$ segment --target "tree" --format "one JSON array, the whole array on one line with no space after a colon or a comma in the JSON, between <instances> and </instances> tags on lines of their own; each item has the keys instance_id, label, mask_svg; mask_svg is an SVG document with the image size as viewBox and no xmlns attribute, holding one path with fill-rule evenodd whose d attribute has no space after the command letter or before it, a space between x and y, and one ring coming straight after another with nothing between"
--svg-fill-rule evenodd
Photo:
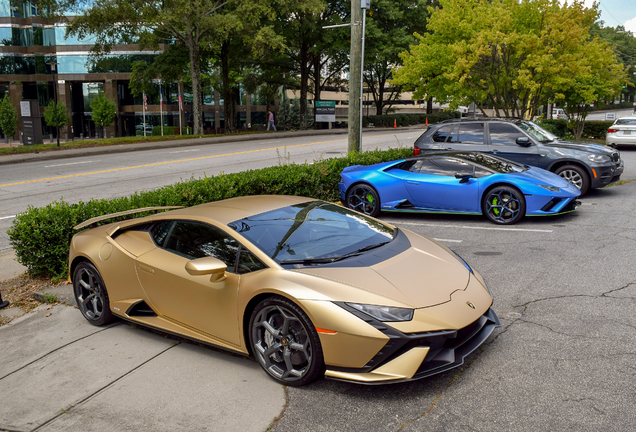
<instances>
[{"instance_id":1,"label":"tree","mask_svg":"<svg viewBox=\"0 0 636 432\"><path fill-rule=\"evenodd\" d=\"M636 94L636 67L634 59L636 59L636 37L630 32L625 30L625 26L619 26L615 28L611 27L604 27L602 22L597 22L591 29L591 35L597 35L611 44L618 59L625 65L627 76L627 80L623 81L623 88L621 92L625 99L634 102Z\"/></svg>"},{"instance_id":2,"label":"tree","mask_svg":"<svg viewBox=\"0 0 636 432\"><path fill-rule=\"evenodd\" d=\"M608 44L596 38L590 39L589 31L598 14L596 7L586 9L580 1L562 5L556 0L506 0L491 2L476 0L440 0L440 7L432 12L428 27L429 33L417 36L419 43L401 55L405 65L396 70L394 82L414 90L414 98L434 97L440 102L450 102L452 107L473 102L483 102L494 107L497 116L522 117L528 111L536 112L539 106L576 87L574 78L601 71L589 64L591 59L606 56L608 66L616 64L616 58L607 48Z\"/></svg>"},{"instance_id":3,"label":"tree","mask_svg":"<svg viewBox=\"0 0 636 432\"><path fill-rule=\"evenodd\" d=\"M371 6L366 23L364 80L373 97L377 115L382 115L401 94L403 85L394 85L389 88L386 87L392 77L392 70L402 63L400 54L417 42L414 33L423 33L426 29L427 18L429 14L427 6L432 3L428 0L373 0Z\"/></svg>"},{"instance_id":4,"label":"tree","mask_svg":"<svg viewBox=\"0 0 636 432\"><path fill-rule=\"evenodd\" d=\"M7 93L4 97L0 103L0 128L5 136L10 139L15 135L18 121L17 117L17 113L10 100L10 99Z\"/></svg>"},{"instance_id":5,"label":"tree","mask_svg":"<svg viewBox=\"0 0 636 432\"><path fill-rule=\"evenodd\" d=\"M55 103L53 99L51 99L46 109L44 110L43 115L45 122L49 127L56 128L62 128L69 122L71 118L65 106L61 103L57 103L57 121L56 118L56 114Z\"/></svg>"},{"instance_id":6,"label":"tree","mask_svg":"<svg viewBox=\"0 0 636 432\"><path fill-rule=\"evenodd\" d=\"M81 0L68 0L57 7L61 10L72 10L81 11L81 15L70 21L67 30L69 34L83 37L90 33L96 35L96 43L91 52L97 54L107 54L115 43L138 43L141 48L159 49L164 44L175 41L188 49L189 69L193 95L193 124L194 134L202 134L202 100L200 74L201 47L209 43L214 32L222 31L233 24L220 13L228 3L238 3L247 15L252 12L252 2L241 2L237 0L224 1L220 0L167 0L160 2L145 0L104 0L93 3L91 7L82 11L82 7L85 3Z\"/></svg>"},{"instance_id":7,"label":"tree","mask_svg":"<svg viewBox=\"0 0 636 432\"><path fill-rule=\"evenodd\" d=\"M102 127L102 133L104 128L111 125L116 117L117 113L117 108L115 103L107 99L103 92L101 92L90 102L91 116L94 122Z\"/></svg>"}]
</instances>

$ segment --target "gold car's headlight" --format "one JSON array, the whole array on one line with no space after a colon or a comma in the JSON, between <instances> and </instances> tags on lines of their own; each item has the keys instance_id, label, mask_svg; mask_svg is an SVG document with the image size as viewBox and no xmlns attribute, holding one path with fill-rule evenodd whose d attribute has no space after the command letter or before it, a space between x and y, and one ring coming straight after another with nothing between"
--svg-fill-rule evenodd
<instances>
[{"instance_id":1,"label":"gold car's headlight","mask_svg":"<svg viewBox=\"0 0 636 432\"><path fill-rule=\"evenodd\" d=\"M345 303L348 305L382 322L395 322L408 321L412 320L414 312L413 309L383 306L351 303Z\"/></svg>"}]
</instances>

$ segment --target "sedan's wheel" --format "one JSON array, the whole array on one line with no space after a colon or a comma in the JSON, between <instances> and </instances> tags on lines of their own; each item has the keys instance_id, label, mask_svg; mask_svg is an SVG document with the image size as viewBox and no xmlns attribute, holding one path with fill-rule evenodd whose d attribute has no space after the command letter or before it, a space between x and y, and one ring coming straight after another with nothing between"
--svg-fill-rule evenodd
<instances>
[{"instance_id":1,"label":"sedan's wheel","mask_svg":"<svg viewBox=\"0 0 636 432\"><path fill-rule=\"evenodd\" d=\"M556 170L555 173L565 179L572 184L577 187L581 191L581 195L583 195L588 191L590 184L589 176L585 169L581 167L574 165L564 165Z\"/></svg>"},{"instance_id":2,"label":"sedan's wheel","mask_svg":"<svg viewBox=\"0 0 636 432\"><path fill-rule=\"evenodd\" d=\"M98 326L104 325L112 321L114 318L110 310L108 294L102 278L97 269L90 263L85 261L79 264L74 271L73 282L74 294L78 307L85 318L92 324Z\"/></svg>"},{"instance_id":3,"label":"sedan's wheel","mask_svg":"<svg viewBox=\"0 0 636 432\"><path fill-rule=\"evenodd\" d=\"M525 199L521 193L516 188L505 186L500 186L488 191L485 195L482 203L484 212L489 219L494 222L500 224L513 224L519 221L525 214Z\"/></svg>"},{"instance_id":4,"label":"sedan's wheel","mask_svg":"<svg viewBox=\"0 0 636 432\"><path fill-rule=\"evenodd\" d=\"M346 195L346 204L348 208L352 209L371 216L377 216L380 212L380 200L377 192L373 187L362 184L352 186Z\"/></svg>"},{"instance_id":5,"label":"sedan's wheel","mask_svg":"<svg viewBox=\"0 0 636 432\"><path fill-rule=\"evenodd\" d=\"M275 296L267 299L258 304L251 317L250 324L250 343L254 354L259 363L268 374L282 384L293 386L302 386L316 379L324 373L324 363L322 349L317 332L306 314L294 303L282 297Z\"/></svg>"}]
</instances>

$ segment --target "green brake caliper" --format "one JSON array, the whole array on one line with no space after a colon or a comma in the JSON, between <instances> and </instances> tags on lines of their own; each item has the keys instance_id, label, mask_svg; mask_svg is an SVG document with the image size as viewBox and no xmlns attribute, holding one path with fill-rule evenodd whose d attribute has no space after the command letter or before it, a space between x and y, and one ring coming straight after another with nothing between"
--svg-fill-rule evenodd
<instances>
[{"instance_id":1,"label":"green brake caliper","mask_svg":"<svg viewBox=\"0 0 636 432\"><path fill-rule=\"evenodd\" d=\"M497 206L498 205L498 201L497 197L494 197L491 202L492 207L493 206ZM497 208L493 208L493 211L496 216L498 216L500 212L501 211Z\"/></svg>"},{"instance_id":2,"label":"green brake caliper","mask_svg":"<svg viewBox=\"0 0 636 432\"><path fill-rule=\"evenodd\" d=\"M374 201L373 195L371 193L367 193L367 194L366 198L369 203L373 203Z\"/></svg>"}]
</instances>

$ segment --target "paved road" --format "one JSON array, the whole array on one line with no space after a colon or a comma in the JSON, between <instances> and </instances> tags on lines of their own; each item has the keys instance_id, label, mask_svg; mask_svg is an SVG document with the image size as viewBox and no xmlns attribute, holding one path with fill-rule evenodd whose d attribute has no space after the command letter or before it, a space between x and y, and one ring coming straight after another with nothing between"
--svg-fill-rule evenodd
<instances>
[{"instance_id":1,"label":"paved road","mask_svg":"<svg viewBox=\"0 0 636 432\"><path fill-rule=\"evenodd\" d=\"M624 116L633 114L634 111L631 109L620 109L622 110L605 111L597 112L593 112L588 115L586 119L589 120L600 120L604 121L606 117L605 113L614 113L616 114L616 118L624 117Z\"/></svg>"}]
</instances>

